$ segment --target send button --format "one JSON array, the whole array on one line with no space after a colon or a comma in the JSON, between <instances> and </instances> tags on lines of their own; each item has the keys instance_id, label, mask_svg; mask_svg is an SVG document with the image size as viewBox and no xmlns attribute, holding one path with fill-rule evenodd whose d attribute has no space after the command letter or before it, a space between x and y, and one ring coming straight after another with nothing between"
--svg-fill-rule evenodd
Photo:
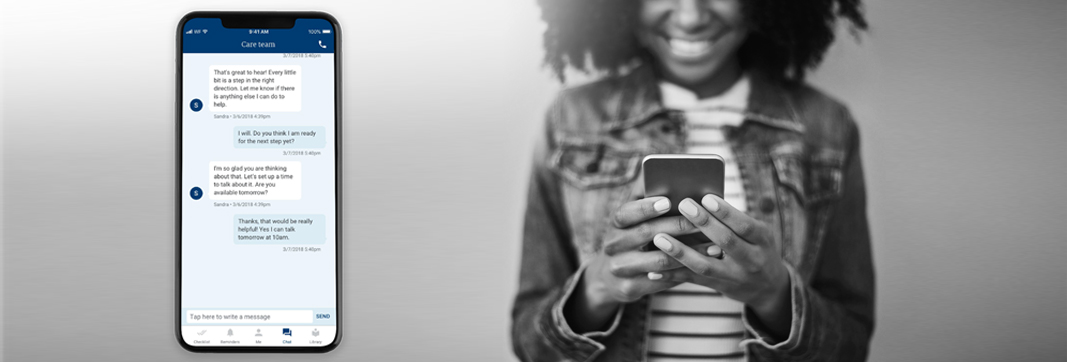
<instances>
[{"instance_id":1,"label":"send button","mask_svg":"<svg viewBox=\"0 0 1067 362\"><path fill-rule=\"evenodd\" d=\"M330 320L332 317L332 315L328 313L316 313L315 316L315 320Z\"/></svg>"}]
</instances>

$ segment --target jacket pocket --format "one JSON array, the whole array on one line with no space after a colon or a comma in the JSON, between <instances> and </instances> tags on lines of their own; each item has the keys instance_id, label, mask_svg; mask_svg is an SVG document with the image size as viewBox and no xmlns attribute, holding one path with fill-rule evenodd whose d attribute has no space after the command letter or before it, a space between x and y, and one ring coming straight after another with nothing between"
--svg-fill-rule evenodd
<instances>
[{"instance_id":1,"label":"jacket pocket","mask_svg":"<svg viewBox=\"0 0 1067 362\"><path fill-rule=\"evenodd\" d=\"M592 189L617 186L625 184L635 179L639 170L642 153L637 151L618 150L601 143L567 142L560 145L551 158L550 167L560 174L564 180L576 187L582 189Z\"/></svg>"},{"instance_id":2,"label":"jacket pocket","mask_svg":"<svg viewBox=\"0 0 1067 362\"><path fill-rule=\"evenodd\" d=\"M830 148L821 148L807 151L803 145L791 143L777 146L771 152L771 157L779 183L796 193L801 203L805 205L812 205L840 198L842 191L842 179L844 159L844 151Z\"/></svg>"}]
</instances>

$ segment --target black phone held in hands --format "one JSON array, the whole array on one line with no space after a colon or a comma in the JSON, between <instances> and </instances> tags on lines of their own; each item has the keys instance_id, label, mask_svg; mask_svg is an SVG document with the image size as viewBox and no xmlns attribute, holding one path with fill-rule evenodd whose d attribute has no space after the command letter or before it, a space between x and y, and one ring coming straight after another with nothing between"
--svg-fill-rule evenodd
<instances>
[{"instance_id":1,"label":"black phone held in hands","mask_svg":"<svg viewBox=\"0 0 1067 362\"><path fill-rule=\"evenodd\" d=\"M662 216L681 216L678 207L679 203L686 198L692 199L699 204L705 195L712 194L721 198L724 196L725 164L721 156L712 154L653 154L645 157L642 162L642 173L645 191L645 197L662 196L667 197L671 203L671 209ZM674 236L687 245L705 244L712 241L700 233Z\"/></svg>"},{"instance_id":2,"label":"black phone held in hands","mask_svg":"<svg viewBox=\"0 0 1067 362\"><path fill-rule=\"evenodd\" d=\"M713 194L722 198L724 194L725 165L721 156L710 154L705 155L693 154L654 154L645 157L642 162L642 168L645 191L645 197L664 196L670 198L672 209L665 215L680 215L677 207L680 202L686 198L690 198L699 203L706 194Z\"/></svg>"}]
</instances>

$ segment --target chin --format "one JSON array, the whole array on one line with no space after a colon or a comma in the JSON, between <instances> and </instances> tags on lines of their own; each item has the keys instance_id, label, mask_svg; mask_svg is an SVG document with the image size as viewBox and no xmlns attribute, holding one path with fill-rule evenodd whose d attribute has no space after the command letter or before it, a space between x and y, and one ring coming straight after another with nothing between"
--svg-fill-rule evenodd
<instances>
[{"instance_id":1,"label":"chin","mask_svg":"<svg viewBox=\"0 0 1067 362\"><path fill-rule=\"evenodd\" d=\"M719 68L718 66L699 65L699 66L675 64L665 64L664 68L674 80L688 84L695 84L707 80L713 76Z\"/></svg>"}]
</instances>

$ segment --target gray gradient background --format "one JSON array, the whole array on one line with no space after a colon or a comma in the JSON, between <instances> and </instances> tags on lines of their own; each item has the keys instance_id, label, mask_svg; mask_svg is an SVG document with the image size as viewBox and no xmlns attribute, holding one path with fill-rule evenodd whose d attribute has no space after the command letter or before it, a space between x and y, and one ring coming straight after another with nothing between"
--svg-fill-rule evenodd
<instances>
[{"instance_id":1,"label":"gray gradient background","mask_svg":"<svg viewBox=\"0 0 1067 362\"><path fill-rule=\"evenodd\" d=\"M516 286L521 216L532 141L547 102L559 86L539 67L541 23L533 0L416 0L344 3L266 1L179 3L40 1L4 2L0 10L3 204L3 357L9 361L40 360L190 361L195 360L510 360L509 308ZM861 126L878 282L878 324L871 351L871 361L1046 361L1067 359L1067 190L1067 5L1061 0L869 0L868 9L874 31L857 44L844 37L811 81L850 104ZM345 30L344 343L331 354L306 356L206 355L182 351L173 336L174 28L182 14L197 9L319 9L335 14Z\"/></svg>"}]
</instances>

